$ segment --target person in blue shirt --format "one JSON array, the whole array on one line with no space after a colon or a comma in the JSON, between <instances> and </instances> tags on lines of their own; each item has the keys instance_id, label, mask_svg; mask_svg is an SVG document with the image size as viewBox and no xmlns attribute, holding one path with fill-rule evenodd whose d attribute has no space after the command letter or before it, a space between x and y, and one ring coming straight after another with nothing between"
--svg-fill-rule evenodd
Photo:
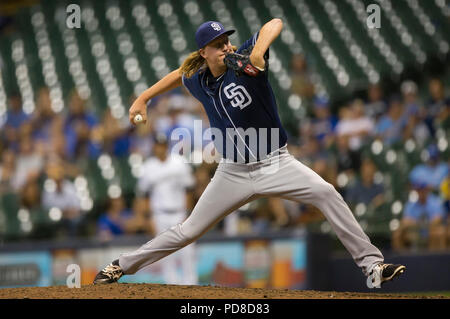
<instances>
[{"instance_id":1,"label":"person in blue shirt","mask_svg":"<svg viewBox=\"0 0 450 319\"><path fill-rule=\"evenodd\" d=\"M430 144L426 149L428 153L429 157L426 163L419 164L414 167L411 171L409 175L410 180L423 180L432 190L437 191L439 190L441 184L448 174L449 172L449 165L440 159L440 152L436 144Z\"/></svg>"},{"instance_id":2,"label":"person in blue shirt","mask_svg":"<svg viewBox=\"0 0 450 319\"><path fill-rule=\"evenodd\" d=\"M65 119L64 128L64 134L66 142L66 154L71 161L88 156L92 158L95 158L99 156L101 152L101 148L99 144L94 142L91 138L91 132L100 123L94 113L89 111L86 107L86 101L81 97L76 89L75 89L70 92L68 101L69 111Z\"/></svg>"},{"instance_id":3,"label":"person in blue shirt","mask_svg":"<svg viewBox=\"0 0 450 319\"><path fill-rule=\"evenodd\" d=\"M99 217L97 224L97 230L99 238L103 241L107 241L112 239L117 236L127 233L127 224L132 216L132 212L125 206L125 202L124 197L120 196L118 197L109 199L109 206L106 212Z\"/></svg>"},{"instance_id":4,"label":"person in blue shirt","mask_svg":"<svg viewBox=\"0 0 450 319\"><path fill-rule=\"evenodd\" d=\"M195 37L198 49L187 58L180 68L170 73L141 94L129 109L129 121L136 125L135 116L140 115L144 124L147 118L146 105L149 99L182 85L197 99L202 103L209 120L215 147L222 157L214 175L189 216L184 222L176 225L161 233L135 251L123 254L97 274L94 283L114 283L124 274L133 274L140 269L157 261L192 243L228 215L247 203L262 197L278 196L283 198L316 206L327 218L337 235L368 279L368 286L376 287L402 273L406 267L402 265L385 264L383 255L371 242L358 223L350 209L336 189L308 167L294 158L287 150L287 134L280 121L276 99L269 81L268 70L269 47L282 31L283 23L281 19L272 19L238 48L232 46L228 37L235 30L226 30L220 22L208 21L198 27Z\"/></svg>"},{"instance_id":5,"label":"person in blue shirt","mask_svg":"<svg viewBox=\"0 0 450 319\"><path fill-rule=\"evenodd\" d=\"M22 100L20 94L14 91L9 98L9 106L8 110L6 114L6 120L2 128L0 123L0 128L3 132L0 139L4 140L5 144L8 148L13 149L17 153L19 150L19 138L21 127L22 125L30 120L30 116L23 111L22 106Z\"/></svg>"},{"instance_id":6,"label":"person in blue shirt","mask_svg":"<svg viewBox=\"0 0 450 319\"><path fill-rule=\"evenodd\" d=\"M426 182L417 179L412 182L412 187L417 193L417 199L407 201L405 206L399 228L393 232L392 243L393 249L398 250L402 250L408 248L416 248L420 246L420 242L427 242L428 249L433 250L445 249L446 245L446 235L444 223L445 212L442 200L440 197L432 193L430 188Z\"/></svg>"},{"instance_id":7,"label":"person in blue shirt","mask_svg":"<svg viewBox=\"0 0 450 319\"><path fill-rule=\"evenodd\" d=\"M329 103L328 99L323 97L317 96L314 99L314 117L311 121L312 132L317 140L318 139L323 148L327 148L334 142L336 127L338 120L330 111Z\"/></svg>"},{"instance_id":8,"label":"person in blue shirt","mask_svg":"<svg viewBox=\"0 0 450 319\"><path fill-rule=\"evenodd\" d=\"M405 114L403 102L400 96L395 95L390 99L389 108L387 114L381 116L376 124L375 129L375 136L381 139L385 145L391 145L402 140L403 136L403 131L407 124L407 117L404 116Z\"/></svg>"}]
</instances>

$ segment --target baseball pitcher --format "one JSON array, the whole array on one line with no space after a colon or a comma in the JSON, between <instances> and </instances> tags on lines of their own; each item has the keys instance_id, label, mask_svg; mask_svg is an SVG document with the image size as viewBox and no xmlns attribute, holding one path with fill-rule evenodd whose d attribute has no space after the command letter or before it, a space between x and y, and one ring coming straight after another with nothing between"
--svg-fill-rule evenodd
<instances>
[{"instance_id":1,"label":"baseball pitcher","mask_svg":"<svg viewBox=\"0 0 450 319\"><path fill-rule=\"evenodd\" d=\"M93 283L114 283L124 274L133 274L142 268L173 253L196 240L229 214L245 204L263 196L276 196L295 201L314 205L322 212L341 241L362 271L373 283L372 287L377 287L405 271L405 266L384 263L384 256L371 242L358 223L342 197L332 185L328 183L312 170L294 158L287 150L287 135L279 118L276 100L269 82L268 71L269 46L281 33L283 22L279 19L272 19L236 50L231 44L228 37L235 30L226 30L221 23L213 21L206 22L199 26L195 35L198 51L193 52L184 62L180 68L170 73L140 95L129 109L129 120L135 125L135 116L139 115L146 122L146 102L158 95L182 85L203 104L213 130L215 148L222 154L222 158L213 177L188 218L155 237L135 251L124 253L98 273Z\"/></svg>"}]
</instances>

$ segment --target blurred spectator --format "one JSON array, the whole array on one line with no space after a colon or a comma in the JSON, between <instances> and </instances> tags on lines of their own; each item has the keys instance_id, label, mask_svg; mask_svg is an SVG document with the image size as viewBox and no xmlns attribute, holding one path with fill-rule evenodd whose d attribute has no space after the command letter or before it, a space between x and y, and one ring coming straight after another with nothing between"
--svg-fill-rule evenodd
<instances>
[{"instance_id":1,"label":"blurred spectator","mask_svg":"<svg viewBox=\"0 0 450 319\"><path fill-rule=\"evenodd\" d=\"M20 140L20 151L16 158L15 171L14 175L11 182L14 190L19 192L23 186L31 179L37 178L40 175L41 171L44 167L44 159L42 155L35 151L35 148L31 136L23 136Z\"/></svg>"},{"instance_id":2,"label":"blurred spectator","mask_svg":"<svg viewBox=\"0 0 450 319\"><path fill-rule=\"evenodd\" d=\"M153 146L153 127L148 121L145 125L137 125L132 131L130 137L130 150L129 148L130 153L136 153L140 154L143 158L147 158L151 155Z\"/></svg>"},{"instance_id":3,"label":"blurred spectator","mask_svg":"<svg viewBox=\"0 0 450 319\"><path fill-rule=\"evenodd\" d=\"M427 147L428 156L428 160L426 163L420 164L414 167L410 172L409 177L412 182L418 181L423 182L434 191L437 191L443 181L447 176L449 172L449 168L448 164L440 160L440 153L438 147L434 144L432 144Z\"/></svg>"},{"instance_id":4,"label":"blurred spectator","mask_svg":"<svg viewBox=\"0 0 450 319\"><path fill-rule=\"evenodd\" d=\"M384 96L383 91L380 84L370 84L367 91L367 101L364 109L366 115L374 121L378 121L381 116L386 112L387 108L386 102L384 100Z\"/></svg>"},{"instance_id":5,"label":"blurred spectator","mask_svg":"<svg viewBox=\"0 0 450 319\"><path fill-rule=\"evenodd\" d=\"M108 108L104 113L102 124L103 144L103 149L108 153L113 156L120 157L127 156L130 150L131 136L131 130L137 130L142 127L147 125L139 125L134 129L128 125L124 127L121 123L119 119L115 118L112 114L111 109Z\"/></svg>"},{"instance_id":6,"label":"blurred spectator","mask_svg":"<svg viewBox=\"0 0 450 319\"><path fill-rule=\"evenodd\" d=\"M304 138L304 144L300 148L298 156L298 159L307 166L312 167L315 162L321 159L325 159L329 157L327 151L321 148L321 145L318 139L312 136Z\"/></svg>"},{"instance_id":7,"label":"blurred spectator","mask_svg":"<svg viewBox=\"0 0 450 319\"><path fill-rule=\"evenodd\" d=\"M15 129L18 129L22 124L30 119L30 116L25 113L22 108L22 101L21 97L19 93L13 92L9 97L9 108L7 112L7 117L5 125L11 127Z\"/></svg>"},{"instance_id":8,"label":"blurred spectator","mask_svg":"<svg viewBox=\"0 0 450 319\"><path fill-rule=\"evenodd\" d=\"M206 164L208 163L203 162L201 165L196 168L194 174L195 182L193 192L193 200L194 204L198 201L200 197L208 185L214 173L216 165Z\"/></svg>"},{"instance_id":9,"label":"blurred spectator","mask_svg":"<svg viewBox=\"0 0 450 319\"><path fill-rule=\"evenodd\" d=\"M338 121L336 117L331 114L329 107L329 102L327 98L323 97L316 97L314 100L314 116L311 121L311 128L310 126L312 136L316 138L320 142L321 146L326 148L333 144L336 125Z\"/></svg>"},{"instance_id":10,"label":"blurred spectator","mask_svg":"<svg viewBox=\"0 0 450 319\"><path fill-rule=\"evenodd\" d=\"M338 187L337 182L337 174L338 176L337 166L333 158L319 158L318 160L313 163L312 169L318 174L326 181L336 187Z\"/></svg>"},{"instance_id":11,"label":"blurred spectator","mask_svg":"<svg viewBox=\"0 0 450 319\"><path fill-rule=\"evenodd\" d=\"M46 150L51 148L51 132L53 125L53 123L62 117L61 113L57 115L52 109L49 90L46 86L39 89L37 94L36 107L31 117L32 133L33 140L36 145L36 150Z\"/></svg>"},{"instance_id":12,"label":"blurred spectator","mask_svg":"<svg viewBox=\"0 0 450 319\"><path fill-rule=\"evenodd\" d=\"M311 77L309 73L307 63L304 54L293 54L291 60L291 68L290 77L292 81L291 90L294 93L307 100L313 99L314 94L314 86L312 82Z\"/></svg>"},{"instance_id":13,"label":"blurred spectator","mask_svg":"<svg viewBox=\"0 0 450 319\"><path fill-rule=\"evenodd\" d=\"M404 106L401 97L397 96L393 96L390 100L389 108L387 114L382 116L376 124L375 131L376 137L381 139L386 145L391 145L402 140L403 135L403 131L406 125L406 121L404 115Z\"/></svg>"},{"instance_id":14,"label":"blurred spectator","mask_svg":"<svg viewBox=\"0 0 450 319\"><path fill-rule=\"evenodd\" d=\"M6 114L6 121L2 129L3 132L2 137L5 141L5 145L9 148L18 151L19 147L19 132L22 125L26 122L30 120L30 116L25 113L22 108L22 103L21 96L17 93L12 93L9 98L9 106L8 110Z\"/></svg>"},{"instance_id":15,"label":"blurred spectator","mask_svg":"<svg viewBox=\"0 0 450 319\"><path fill-rule=\"evenodd\" d=\"M444 223L446 223L446 232L447 236L446 240L448 249L450 246L450 172L441 184L440 189L440 194L443 201L444 208L445 210L445 214Z\"/></svg>"},{"instance_id":16,"label":"blurred spectator","mask_svg":"<svg viewBox=\"0 0 450 319\"><path fill-rule=\"evenodd\" d=\"M107 211L99 217L97 224L97 232L99 237L101 241L108 241L112 239L117 236L127 233L127 222L131 219L132 215L131 210L127 209L124 198L121 196L113 198L109 198L109 201Z\"/></svg>"},{"instance_id":17,"label":"blurred spectator","mask_svg":"<svg viewBox=\"0 0 450 319\"><path fill-rule=\"evenodd\" d=\"M350 135L340 134L336 136L335 143L333 144L334 148L334 156L337 163L337 168L339 172L345 172L348 176L352 176L359 170L360 164L360 152L351 150L349 141ZM351 110L347 107L341 107L339 110L339 122L350 120L352 115Z\"/></svg>"},{"instance_id":18,"label":"blurred spectator","mask_svg":"<svg viewBox=\"0 0 450 319\"><path fill-rule=\"evenodd\" d=\"M356 181L356 183L349 187L348 191L346 193L346 200L350 206L350 207L354 208L357 204L362 203L367 207L372 206L375 208L384 203L384 188L382 184L375 184L374 178L376 171L376 167L373 161L369 158L365 158L362 162L359 176Z\"/></svg>"},{"instance_id":19,"label":"blurred spectator","mask_svg":"<svg viewBox=\"0 0 450 319\"><path fill-rule=\"evenodd\" d=\"M420 113L423 117L425 114L425 110L422 105L423 104L419 101L418 94L418 88L416 83L410 80L403 81L400 88L405 107L406 114L413 114Z\"/></svg>"},{"instance_id":20,"label":"blurred spectator","mask_svg":"<svg viewBox=\"0 0 450 319\"><path fill-rule=\"evenodd\" d=\"M281 198L275 197L268 197L268 198L261 200L261 205L258 205L256 209L252 214L251 219L251 232L254 234L263 234L268 231L280 228L287 225L289 221L289 216L282 202Z\"/></svg>"},{"instance_id":21,"label":"blurred spectator","mask_svg":"<svg viewBox=\"0 0 450 319\"><path fill-rule=\"evenodd\" d=\"M144 234L155 235L156 233L154 221L151 217L149 213L148 200L143 198L135 198L133 202L133 208L132 206L133 215L127 220L126 225L126 229L127 233L138 234Z\"/></svg>"},{"instance_id":22,"label":"blurred spectator","mask_svg":"<svg viewBox=\"0 0 450 319\"><path fill-rule=\"evenodd\" d=\"M430 130L434 136L436 130L446 119L449 115L450 101L450 97L446 95L443 83L439 78L434 78L429 81L429 90L430 98L427 104L427 113L426 122Z\"/></svg>"},{"instance_id":23,"label":"blurred spectator","mask_svg":"<svg viewBox=\"0 0 450 319\"><path fill-rule=\"evenodd\" d=\"M66 143L66 149L67 157L72 161L84 157L96 157L100 155L101 151L100 145L99 145L91 140L91 132L98 124L98 120L94 113L91 112L86 109L86 102L75 89L70 92L68 105L69 107L69 111L66 117L64 125L64 132Z\"/></svg>"},{"instance_id":24,"label":"blurred spectator","mask_svg":"<svg viewBox=\"0 0 450 319\"><path fill-rule=\"evenodd\" d=\"M440 193L441 197L444 201L444 205L447 213L447 216L450 217L450 169L449 172L447 176L442 182L440 186ZM449 235L450 237L450 232Z\"/></svg>"},{"instance_id":25,"label":"blurred spectator","mask_svg":"<svg viewBox=\"0 0 450 319\"><path fill-rule=\"evenodd\" d=\"M39 185L37 179L31 179L24 185L20 192L21 206L29 210L33 210L40 209L41 205L41 193Z\"/></svg>"},{"instance_id":26,"label":"blurred spectator","mask_svg":"<svg viewBox=\"0 0 450 319\"><path fill-rule=\"evenodd\" d=\"M65 177L64 164L59 158L50 158L47 163L46 170L47 180L44 185L44 190L42 196L42 207L48 210L54 208L61 210L61 217L59 235L63 237L68 236L76 236L83 220L83 215L80 208L80 202L78 198L75 186L70 180Z\"/></svg>"},{"instance_id":27,"label":"blurred spectator","mask_svg":"<svg viewBox=\"0 0 450 319\"><path fill-rule=\"evenodd\" d=\"M13 151L9 149L5 149L2 153L1 161L0 166L0 195L13 190L12 182L13 178L16 168L16 157Z\"/></svg>"},{"instance_id":28,"label":"blurred spectator","mask_svg":"<svg viewBox=\"0 0 450 319\"><path fill-rule=\"evenodd\" d=\"M361 161L359 152L355 152L351 151L349 147L348 136L338 136L336 139L336 147L335 156L338 167L338 172L345 172L349 176L354 176L359 169L361 164Z\"/></svg>"},{"instance_id":29,"label":"blurred spectator","mask_svg":"<svg viewBox=\"0 0 450 319\"><path fill-rule=\"evenodd\" d=\"M431 135L429 129L425 123L426 111L422 104L419 100L417 95L418 91L417 85L412 81L404 81L401 86L401 90L405 107L405 111L404 115L406 119L407 124L405 128L404 139L412 138L420 144L418 145L424 145Z\"/></svg>"},{"instance_id":30,"label":"blurred spectator","mask_svg":"<svg viewBox=\"0 0 450 319\"><path fill-rule=\"evenodd\" d=\"M302 150L299 144L299 139L295 138L291 138L291 139L288 138L287 146L289 153L297 159L300 159Z\"/></svg>"},{"instance_id":31,"label":"blurred spectator","mask_svg":"<svg viewBox=\"0 0 450 319\"><path fill-rule=\"evenodd\" d=\"M359 150L364 142L367 136L373 132L374 128L374 124L372 120L368 117L364 115L364 105L362 100L356 99L352 103L348 108L348 112L344 113L344 117L340 119L336 127L336 134L339 136L344 136L348 137L349 149L354 152Z\"/></svg>"},{"instance_id":32,"label":"blurred spectator","mask_svg":"<svg viewBox=\"0 0 450 319\"><path fill-rule=\"evenodd\" d=\"M446 249L446 236L444 224L443 224L445 215L441 199L437 196L430 192L430 188L424 183L415 181L412 185L417 194L417 200L413 201L409 200L405 206L402 219L401 219L399 228L393 232L392 245L395 250L402 250L406 248L420 248L425 242L430 250Z\"/></svg>"}]
</instances>

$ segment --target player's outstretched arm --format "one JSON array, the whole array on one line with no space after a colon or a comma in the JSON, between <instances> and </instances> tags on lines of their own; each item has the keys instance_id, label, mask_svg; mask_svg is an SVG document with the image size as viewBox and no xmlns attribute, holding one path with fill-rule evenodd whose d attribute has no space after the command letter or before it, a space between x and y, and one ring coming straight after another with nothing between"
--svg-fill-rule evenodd
<instances>
[{"instance_id":1,"label":"player's outstretched arm","mask_svg":"<svg viewBox=\"0 0 450 319\"><path fill-rule=\"evenodd\" d=\"M283 23L281 19L275 18L263 25L259 32L258 38L250 56L250 60L253 65L261 69L264 69L265 65L264 55L267 50L272 43L280 34L283 27Z\"/></svg>"},{"instance_id":2,"label":"player's outstretched arm","mask_svg":"<svg viewBox=\"0 0 450 319\"><path fill-rule=\"evenodd\" d=\"M162 79L146 90L136 99L132 105L129 110L129 119L132 124L136 124L134 119L137 114L141 114L143 118L141 123L146 123L147 119L147 110L146 105L149 100L153 98L177 87L182 85L182 77L181 73L179 69L173 71L164 77Z\"/></svg>"}]
</instances>

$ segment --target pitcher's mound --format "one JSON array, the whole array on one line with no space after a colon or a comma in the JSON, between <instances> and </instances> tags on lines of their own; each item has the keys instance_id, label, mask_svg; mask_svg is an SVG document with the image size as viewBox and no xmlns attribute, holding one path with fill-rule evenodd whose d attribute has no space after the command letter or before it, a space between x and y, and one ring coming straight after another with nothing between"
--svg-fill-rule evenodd
<instances>
[{"instance_id":1,"label":"pitcher's mound","mask_svg":"<svg viewBox=\"0 0 450 319\"><path fill-rule=\"evenodd\" d=\"M0 299L115 299L370 299L377 298L402 299L406 298L410 299L423 298L450 298L440 295L433 295L381 293L326 292L320 291L277 289L243 288L231 288L212 286L186 286L151 284L136 284L117 283L108 285L83 285L80 289L74 288L70 289L65 286L14 288L8 288L0 289Z\"/></svg>"}]
</instances>

